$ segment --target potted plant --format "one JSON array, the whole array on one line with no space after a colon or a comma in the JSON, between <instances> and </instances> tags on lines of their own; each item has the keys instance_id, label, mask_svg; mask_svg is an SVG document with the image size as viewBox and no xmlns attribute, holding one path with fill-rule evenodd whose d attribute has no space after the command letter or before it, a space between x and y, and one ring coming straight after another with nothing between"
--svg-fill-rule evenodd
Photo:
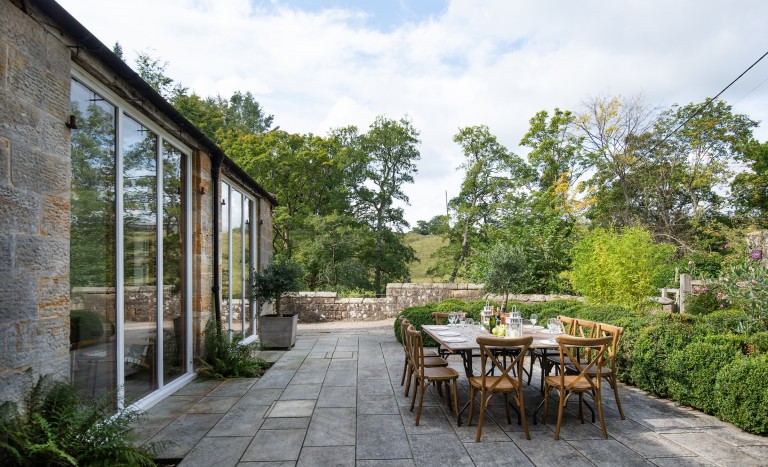
<instances>
[{"instance_id":1,"label":"potted plant","mask_svg":"<svg viewBox=\"0 0 768 467\"><path fill-rule=\"evenodd\" d=\"M252 288L253 298L264 304L274 303L274 314L261 316L260 323L260 339L262 348L284 348L289 349L296 343L296 335L298 314L284 314L280 307L280 298L286 293L300 290L301 286L300 279L303 274L301 266L294 260L284 257L276 257L271 260L269 264L260 271L253 271Z\"/></svg>"}]
</instances>

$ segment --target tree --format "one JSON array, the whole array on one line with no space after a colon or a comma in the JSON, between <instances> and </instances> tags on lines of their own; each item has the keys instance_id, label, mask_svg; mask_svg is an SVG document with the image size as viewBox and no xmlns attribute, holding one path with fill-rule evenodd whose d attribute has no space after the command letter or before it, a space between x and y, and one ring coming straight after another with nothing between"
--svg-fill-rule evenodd
<instances>
[{"instance_id":1,"label":"tree","mask_svg":"<svg viewBox=\"0 0 768 467\"><path fill-rule=\"evenodd\" d=\"M518 246L500 243L492 247L484 256L484 262L481 274L485 290L490 293L499 294L504 296L502 308L506 310L509 294L524 293L527 283L527 262L524 252Z\"/></svg>"},{"instance_id":2,"label":"tree","mask_svg":"<svg viewBox=\"0 0 768 467\"><path fill-rule=\"evenodd\" d=\"M600 96L585 103L586 111L575 119L575 123L583 135L586 155L595 173L589 183L598 188L598 202L591 208L592 216L602 224L624 226L633 225L631 210L633 191L633 182L632 173L645 161L639 149L640 137L649 131L654 121L653 117L655 110L647 107L639 96L627 99L611 98Z\"/></svg>"},{"instance_id":3,"label":"tree","mask_svg":"<svg viewBox=\"0 0 768 467\"><path fill-rule=\"evenodd\" d=\"M303 273L301 266L298 262L284 256L280 256L272 259L268 265L261 270L253 271L252 278L252 295L255 300L264 303L275 303L275 312L278 316L282 316L282 312L280 308L280 299L284 293L301 290L301 286L300 279Z\"/></svg>"},{"instance_id":4,"label":"tree","mask_svg":"<svg viewBox=\"0 0 768 467\"><path fill-rule=\"evenodd\" d=\"M761 144L756 141L750 141L745 147L740 159L746 164L748 169L736 175L731 185L733 196L733 204L742 224L748 226L752 226L762 229L768 229L768 142Z\"/></svg>"},{"instance_id":5,"label":"tree","mask_svg":"<svg viewBox=\"0 0 768 467\"><path fill-rule=\"evenodd\" d=\"M419 220L412 231L424 235L439 235L447 233L449 226L449 217L446 215L438 215L432 217L429 221Z\"/></svg>"},{"instance_id":6,"label":"tree","mask_svg":"<svg viewBox=\"0 0 768 467\"><path fill-rule=\"evenodd\" d=\"M451 255L445 267L450 267L450 281L454 282L461 269L466 267L474 245L481 243L488 236L487 227L495 222L502 201L515 186L511 177L514 167L522 167L522 161L507 150L490 131L486 125L461 128L453 140L460 145L466 160L459 168L465 172L459 195L451 200L449 205L455 214L455 224L448 234L450 244L440 252L446 256Z\"/></svg>"},{"instance_id":7,"label":"tree","mask_svg":"<svg viewBox=\"0 0 768 467\"><path fill-rule=\"evenodd\" d=\"M166 100L173 101L174 97L186 94L187 88L176 82L165 73L168 66L168 61L153 57L148 51L143 51L138 54L136 61L137 71L141 78L145 81Z\"/></svg>"},{"instance_id":8,"label":"tree","mask_svg":"<svg viewBox=\"0 0 768 467\"><path fill-rule=\"evenodd\" d=\"M378 115L365 135L358 135L354 128L337 132L339 144L347 144L348 152L360 154L352 158L353 164L349 167L351 175L352 207L354 216L369 226L375 238L375 246L369 257L373 270L373 287L377 294L383 293L386 282L408 278L407 263L414 259L413 249L403 244L401 229L408 226L402 209L394 205L397 200L408 204L408 198L403 190L403 185L413 182L413 175L417 172L416 161L420 159L418 132L407 117L397 121Z\"/></svg>"}]
</instances>

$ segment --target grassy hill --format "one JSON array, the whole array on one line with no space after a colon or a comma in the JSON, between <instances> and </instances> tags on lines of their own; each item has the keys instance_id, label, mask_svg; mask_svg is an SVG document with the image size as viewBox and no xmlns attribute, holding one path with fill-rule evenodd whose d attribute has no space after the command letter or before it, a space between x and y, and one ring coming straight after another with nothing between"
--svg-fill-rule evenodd
<instances>
[{"instance_id":1,"label":"grassy hill","mask_svg":"<svg viewBox=\"0 0 768 467\"><path fill-rule=\"evenodd\" d=\"M426 271L436 264L437 260L430 256L441 247L447 245L447 241L441 237L436 235L423 235L415 233L407 233L405 237L405 244L411 246L415 251L416 256L420 261L413 262L410 266L411 281L415 283L442 282L447 280L447 277L428 276Z\"/></svg>"}]
</instances>

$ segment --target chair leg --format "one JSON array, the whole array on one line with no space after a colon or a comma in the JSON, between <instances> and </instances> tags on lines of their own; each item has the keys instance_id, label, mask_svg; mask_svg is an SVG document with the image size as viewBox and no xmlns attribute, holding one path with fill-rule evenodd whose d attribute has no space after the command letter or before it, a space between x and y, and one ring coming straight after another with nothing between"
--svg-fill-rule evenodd
<instances>
[{"instance_id":1,"label":"chair leg","mask_svg":"<svg viewBox=\"0 0 768 467\"><path fill-rule=\"evenodd\" d=\"M546 424L547 415L548 409L548 400L551 393L552 387L548 385L545 389L544 394L542 420L541 419L542 424Z\"/></svg>"},{"instance_id":2,"label":"chair leg","mask_svg":"<svg viewBox=\"0 0 768 467\"><path fill-rule=\"evenodd\" d=\"M416 416L415 425L418 426L420 421L420 417L422 409L423 403L424 394L428 386L425 381L421 381L421 384L419 385L420 393L419 403Z\"/></svg>"},{"instance_id":3,"label":"chair leg","mask_svg":"<svg viewBox=\"0 0 768 467\"><path fill-rule=\"evenodd\" d=\"M451 409L451 405L452 393L451 386L446 382L445 386L446 388L446 397L445 395L447 405L449 412ZM443 385L440 383L439 383L439 384Z\"/></svg>"},{"instance_id":4,"label":"chair leg","mask_svg":"<svg viewBox=\"0 0 768 467\"><path fill-rule=\"evenodd\" d=\"M401 380L401 386L403 386L405 382L405 379L408 368L409 367L407 357L404 362L403 370Z\"/></svg>"},{"instance_id":5,"label":"chair leg","mask_svg":"<svg viewBox=\"0 0 768 467\"><path fill-rule=\"evenodd\" d=\"M583 395L582 391L579 394L579 410L578 415L581 422L583 424L585 423L584 418L583 403L584 405Z\"/></svg>"},{"instance_id":6,"label":"chair leg","mask_svg":"<svg viewBox=\"0 0 768 467\"><path fill-rule=\"evenodd\" d=\"M520 417L522 426L527 440L531 439L526 420L525 416L525 412L523 399L522 386L522 380L521 385L518 389L516 401L519 409Z\"/></svg>"},{"instance_id":7,"label":"chair leg","mask_svg":"<svg viewBox=\"0 0 768 467\"><path fill-rule=\"evenodd\" d=\"M469 410L468 421L467 426L471 426L471 424L473 417L474 395L475 397L475 387L471 385L470 386L470 393L469 398L470 396L469 405Z\"/></svg>"},{"instance_id":8,"label":"chair leg","mask_svg":"<svg viewBox=\"0 0 768 467\"><path fill-rule=\"evenodd\" d=\"M624 420L625 418L624 412L620 401L618 387L618 383L617 378L613 377L611 378L610 379L611 385L613 389L615 397L615 399L620 415L621 419Z\"/></svg>"},{"instance_id":9,"label":"chair leg","mask_svg":"<svg viewBox=\"0 0 768 467\"><path fill-rule=\"evenodd\" d=\"M454 412L457 416L457 418L459 414L458 403L458 388L457 379L453 379L453 386L454 406Z\"/></svg>"},{"instance_id":10,"label":"chair leg","mask_svg":"<svg viewBox=\"0 0 768 467\"><path fill-rule=\"evenodd\" d=\"M559 440L559 436L561 425L564 408L565 402L564 389L558 389L559 397L558 417L557 422L555 434L555 440Z\"/></svg>"},{"instance_id":11,"label":"chair leg","mask_svg":"<svg viewBox=\"0 0 768 467\"><path fill-rule=\"evenodd\" d=\"M413 379L414 371L410 364L408 366L408 373L404 394L407 397L409 394L410 390L411 380Z\"/></svg>"},{"instance_id":12,"label":"chair leg","mask_svg":"<svg viewBox=\"0 0 768 467\"><path fill-rule=\"evenodd\" d=\"M600 420L602 430L603 434L603 437L607 439L608 437L607 431L604 419L603 414L601 399L601 394L599 390L597 390L595 402L597 406L599 420Z\"/></svg>"},{"instance_id":13,"label":"chair leg","mask_svg":"<svg viewBox=\"0 0 768 467\"><path fill-rule=\"evenodd\" d=\"M412 412L414 408L416 396L419 388L420 382L419 384L420 378L417 376L415 376L413 392L411 399L410 411ZM410 384L410 380L409 378L409 382Z\"/></svg>"},{"instance_id":14,"label":"chair leg","mask_svg":"<svg viewBox=\"0 0 768 467\"><path fill-rule=\"evenodd\" d=\"M485 411L487 402L485 396L485 390L481 388L480 407L479 416L478 427L476 435L476 442L480 442Z\"/></svg>"}]
</instances>

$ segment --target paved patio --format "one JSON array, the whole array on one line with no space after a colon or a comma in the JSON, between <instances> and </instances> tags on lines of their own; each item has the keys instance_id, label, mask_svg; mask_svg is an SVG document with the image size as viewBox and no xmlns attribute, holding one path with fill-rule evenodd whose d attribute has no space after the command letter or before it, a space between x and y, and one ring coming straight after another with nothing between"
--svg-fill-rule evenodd
<instances>
[{"instance_id":1,"label":"paved patio","mask_svg":"<svg viewBox=\"0 0 768 467\"><path fill-rule=\"evenodd\" d=\"M148 411L141 433L154 441L167 440L175 442L164 450L162 457L183 466L379 466L510 465L563 466L622 465L691 466L695 465L768 466L768 438L751 435L713 417L660 400L632 388L621 387L621 397L627 419L621 421L609 390L604 395L609 440L603 439L598 424L580 424L574 411L566 412L559 442L554 440L555 410L550 410L548 425L534 425L529 417L530 441L526 440L520 426L507 424L502 404L491 408L485 421L481 443L475 443L476 425L459 427L443 401L432 389L425 399L420 427L414 426L415 414L409 411L410 399L405 397L400 382L403 361L402 346L394 339L391 320L374 325L347 323L330 326L300 326L298 343L290 352L262 352L262 356L276 363L261 379L199 380L189 384ZM460 374L460 404L468 401L468 389L459 357L448 359ZM524 399L529 413L541 400L538 388L531 386Z\"/></svg>"}]
</instances>

